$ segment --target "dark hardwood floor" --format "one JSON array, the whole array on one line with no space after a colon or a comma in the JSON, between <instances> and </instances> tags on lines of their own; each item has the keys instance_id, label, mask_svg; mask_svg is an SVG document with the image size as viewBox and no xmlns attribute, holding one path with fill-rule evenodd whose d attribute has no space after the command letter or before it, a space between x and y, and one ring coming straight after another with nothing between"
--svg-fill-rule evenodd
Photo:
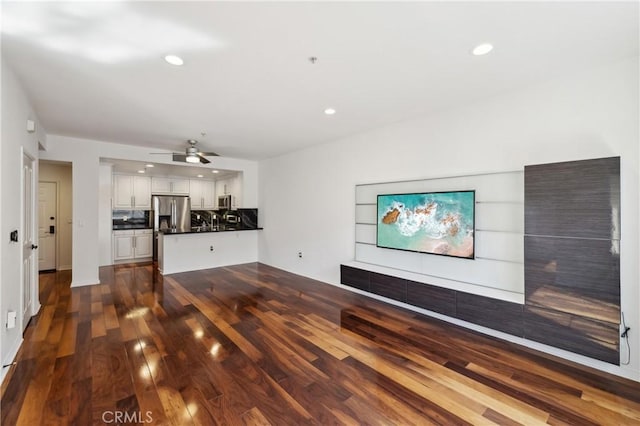
<instances>
[{"instance_id":1,"label":"dark hardwood floor","mask_svg":"<svg viewBox=\"0 0 640 426\"><path fill-rule=\"evenodd\" d=\"M640 384L604 374L370 299L335 287L260 264L249 264L161 277L148 264L101 268L101 285L69 290L70 273L64 272L40 275L42 310L26 330L24 343L2 389L1 416L2 425L75 424L257 424L264 425L337 424L360 425L486 424L619 425L640 424Z\"/></svg>"}]
</instances>

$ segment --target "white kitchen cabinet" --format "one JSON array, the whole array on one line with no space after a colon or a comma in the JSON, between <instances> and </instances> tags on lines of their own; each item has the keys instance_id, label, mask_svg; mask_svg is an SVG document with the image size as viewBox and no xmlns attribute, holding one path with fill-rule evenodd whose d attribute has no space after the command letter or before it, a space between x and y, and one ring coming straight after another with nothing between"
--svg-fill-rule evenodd
<instances>
[{"instance_id":1,"label":"white kitchen cabinet","mask_svg":"<svg viewBox=\"0 0 640 426\"><path fill-rule=\"evenodd\" d=\"M164 194L185 195L189 195L189 183L190 185L189 179L172 178L160 177L153 177L151 181L151 190L152 194Z\"/></svg>"},{"instance_id":2,"label":"white kitchen cabinet","mask_svg":"<svg viewBox=\"0 0 640 426\"><path fill-rule=\"evenodd\" d=\"M135 209L146 210L151 208L151 181L149 177L128 175L121 175L117 174L113 176L113 208L120 209Z\"/></svg>"},{"instance_id":3,"label":"white kitchen cabinet","mask_svg":"<svg viewBox=\"0 0 640 426\"><path fill-rule=\"evenodd\" d=\"M191 201L191 210L200 209L204 209L204 210L217 208L215 200L215 181L199 180L190 180L189 185L190 191L189 193Z\"/></svg>"},{"instance_id":4,"label":"white kitchen cabinet","mask_svg":"<svg viewBox=\"0 0 640 426\"><path fill-rule=\"evenodd\" d=\"M241 207L242 194L242 174L239 173L234 176L228 178L217 180L215 186L215 192L217 196L226 195L231 195L231 208L235 209Z\"/></svg>"},{"instance_id":5,"label":"white kitchen cabinet","mask_svg":"<svg viewBox=\"0 0 640 426\"><path fill-rule=\"evenodd\" d=\"M134 233L133 231L113 231L113 260L115 261L131 259L134 257L133 245Z\"/></svg>"},{"instance_id":6,"label":"white kitchen cabinet","mask_svg":"<svg viewBox=\"0 0 640 426\"><path fill-rule=\"evenodd\" d=\"M150 228L149 230L138 230L134 231L134 258L149 258L153 256L153 248L152 244L153 232Z\"/></svg>"},{"instance_id":7,"label":"white kitchen cabinet","mask_svg":"<svg viewBox=\"0 0 640 426\"><path fill-rule=\"evenodd\" d=\"M153 232L150 228L143 230L129 230L113 231L113 260L118 261L139 259L152 257L152 244Z\"/></svg>"}]
</instances>

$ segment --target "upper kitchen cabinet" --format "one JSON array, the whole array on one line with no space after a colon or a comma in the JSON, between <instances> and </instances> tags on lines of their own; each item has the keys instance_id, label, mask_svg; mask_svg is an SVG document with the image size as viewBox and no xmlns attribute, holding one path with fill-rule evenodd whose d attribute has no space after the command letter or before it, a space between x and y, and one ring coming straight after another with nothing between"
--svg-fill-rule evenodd
<instances>
[{"instance_id":1,"label":"upper kitchen cabinet","mask_svg":"<svg viewBox=\"0 0 640 426\"><path fill-rule=\"evenodd\" d=\"M234 176L224 179L216 180L216 185L215 192L218 197L225 195L231 195L231 208L235 209L241 207L242 194L242 175L243 174L239 173Z\"/></svg>"},{"instance_id":2,"label":"upper kitchen cabinet","mask_svg":"<svg viewBox=\"0 0 640 426\"><path fill-rule=\"evenodd\" d=\"M149 177L139 176L113 174L113 208L118 209L133 209L146 210L151 209L151 180Z\"/></svg>"},{"instance_id":3,"label":"upper kitchen cabinet","mask_svg":"<svg viewBox=\"0 0 640 426\"><path fill-rule=\"evenodd\" d=\"M164 194L185 195L189 195L189 185L190 183L188 179L157 177L156 177L151 178L151 194Z\"/></svg>"},{"instance_id":4,"label":"upper kitchen cabinet","mask_svg":"<svg viewBox=\"0 0 640 426\"><path fill-rule=\"evenodd\" d=\"M215 181L199 180L189 180L189 193L191 201L191 209L201 209L205 210L217 208L215 201Z\"/></svg>"}]
</instances>

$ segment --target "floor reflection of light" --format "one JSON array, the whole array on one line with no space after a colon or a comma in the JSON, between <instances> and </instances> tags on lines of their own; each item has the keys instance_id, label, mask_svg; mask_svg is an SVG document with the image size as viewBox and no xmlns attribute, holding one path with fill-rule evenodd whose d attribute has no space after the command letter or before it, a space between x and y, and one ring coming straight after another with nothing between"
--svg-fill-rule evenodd
<instances>
[{"instance_id":1,"label":"floor reflection of light","mask_svg":"<svg viewBox=\"0 0 640 426\"><path fill-rule=\"evenodd\" d=\"M204 336L204 332L201 330L196 330L194 333L195 338L200 339Z\"/></svg>"},{"instance_id":2,"label":"floor reflection of light","mask_svg":"<svg viewBox=\"0 0 640 426\"><path fill-rule=\"evenodd\" d=\"M139 369L139 377L146 380L151 380L156 375L156 371L158 366L158 362L155 360L149 360L148 362Z\"/></svg>"},{"instance_id":3,"label":"floor reflection of light","mask_svg":"<svg viewBox=\"0 0 640 426\"><path fill-rule=\"evenodd\" d=\"M213 344L211 349L210 352L214 359L218 357L219 356L219 352L221 348L221 347L220 343L217 342Z\"/></svg>"},{"instance_id":4,"label":"floor reflection of light","mask_svg":"<svg viewBox=\"0 0 640 426\"><path fill-rule=\"evenodd\" d=\"M139 373L139 377L144 380L150 380L152 376L148 366L147 365L143 365L145 366L140 367Z\"/></svg>"},{"instance_id":5,"label":"floor reflection of light","mask_svg":"<svg viewBox=\"0 0 640 426\"><path fill-rule=\"evenodd\" d=\"M125 318L130 319L143 317L149 310L149 308L147 307L138 307L130 310L125 316Z\"/></svg>"},{"instance_id":6,"label":"floor reflection of light","mask_svg":"<svg viewBox=\"0 0 640 426\"><path fill-rule=\"evenodd\" d=\"M198 409L198 405L192 402L191 402L187 404L186 407L187 412L185 414L185 418L189 419L190 417L195 415L197 413Z\"/></svg>"},{"instance_id":7,"label":"floor reflection of light","mask_svg":"<svg viewBox=\"0 0 640 426\"><path fill-rule=\"evenodd\" d=\"M134 349L136 352L140 352L146 347L146 343L143 341L141 341L134 345Z\"/></svg>"}]
</instances>

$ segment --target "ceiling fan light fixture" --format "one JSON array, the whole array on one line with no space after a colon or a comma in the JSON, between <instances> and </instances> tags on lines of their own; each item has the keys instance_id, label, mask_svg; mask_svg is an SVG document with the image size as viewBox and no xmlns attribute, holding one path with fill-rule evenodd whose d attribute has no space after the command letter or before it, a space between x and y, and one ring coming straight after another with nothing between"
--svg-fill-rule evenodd
<instances>
[{"instance_id":1,"label":"ceiling fan light fixture","mask_svg":"<svg viewBox=\"0 0 640 426\"><path fill-rule=\"evenodd\" d=\"M188 155L187 155L185 160L189 163L198 163L200 162L200 158L197 154L191 155L192 154Z\"/></svg>"}]
</instances>

